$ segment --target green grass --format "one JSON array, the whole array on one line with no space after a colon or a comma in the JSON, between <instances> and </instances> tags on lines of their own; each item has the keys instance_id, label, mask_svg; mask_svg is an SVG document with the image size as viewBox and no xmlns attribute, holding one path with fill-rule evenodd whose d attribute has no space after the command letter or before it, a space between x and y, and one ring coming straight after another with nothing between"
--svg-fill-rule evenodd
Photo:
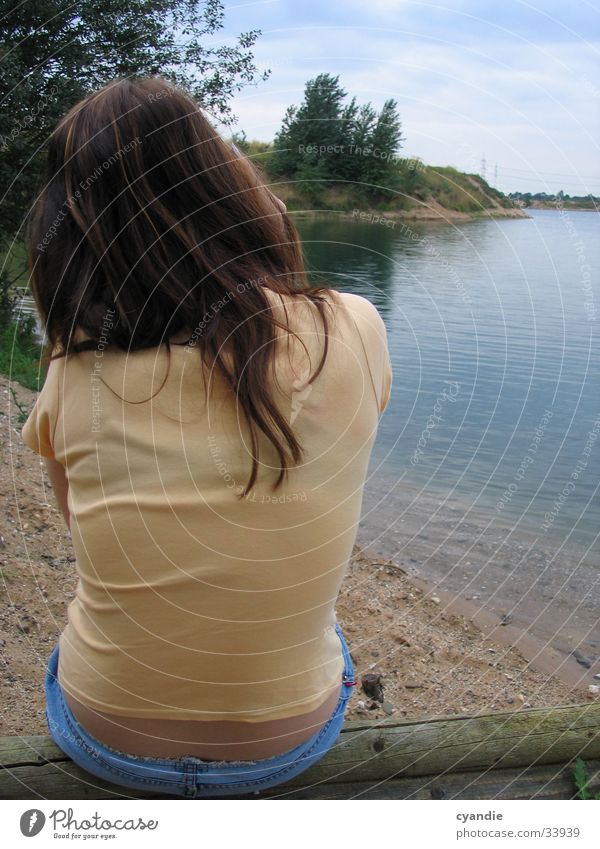
<instances>
[{"instance_id":1,"label":"green grass","mask_svg":"<svg viewBox=\"0 0 600 849\"><path fill-rule=\"evenodd\" d=\"M0 255L0 373L34 391L38 391L44 381L46 369L40 362L43 352L36 333L36 322L33 316L19 314L17 307L21 289L27 282L27 269L24 243L17 243Z\"/></svg>"},{"instance_id":2,"label":"green grass","mask_svg":"<svg viewBox=\"0 0 600 849\"><path fill-rule=\"evenodd\" d=\"M8 249L0 254L0 267L17 286L25 286L27 283L27 261L25 244L22 242L16 242Z\"/></svg>"},{"instance_id":3,"label":"green grass","mask_svg":"<svg viewBox=\"0 0 600 849\"><path fill-rule=\"evenodd\" d=\"M562 201L562 205L564 209L583 209L596 210L598 207L597 203L590 198L584 198L577 200L566 200Z\"/></svg>"},{"instance_id":4,"label":"green grass","mask_svg":"<svg viewBox=\"0 0 600 849\"><path fill-rule=\"evenodd\" d=\"M10 389L13 401L14 404L18 411L16 418L17 424L24 424L27 419L29 412L28 407L20 401L16 391L13 385L11 384Z\"/></svg>"},{"instance_id":5,"label":"green grass","mask_svg":"<svg viewBox=\"0 0 600 849\"><path fill-rule=\"evenodd\" d=\"M42 355L42 347L38 342L35 335L35 323L33 318L26 317L18 321L14 319L0 321L0 373L34 391L38 391L44 381L46 368L40 362Z\"/></svg>"},{"instance_id":6,"label":"green grass","mask_svg":"<svg viewBox=\"0 0 600 849\"><path fill-rule=\"evenodd\" d=\"M447 209L464 212L475 213L494 206L494 202L499 204L503 208L514 208L513 202L500 192L492 187L479 174L466 174L451 167L442 167L426 166L423 172L423 182L426 191Z\"/></svg>"},{"instance_id":7,"label":"green grass","mask_svg":"<svg viewBox=\"0 0 600 849\"><path fill-rule=\"evenodd\" d=\"M587 771L585 763L579 756L575 762L574 774L575 782L578 791L577 793L577 797L582 800L600 800L600 794L592 795L589 789L590 780L587 774Z\"/></svg>"}]
</instances>

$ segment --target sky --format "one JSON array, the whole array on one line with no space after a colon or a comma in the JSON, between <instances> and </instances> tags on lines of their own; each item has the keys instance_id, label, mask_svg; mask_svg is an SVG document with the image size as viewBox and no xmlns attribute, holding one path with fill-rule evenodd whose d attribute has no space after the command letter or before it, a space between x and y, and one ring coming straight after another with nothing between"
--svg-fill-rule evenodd
<instances>
[{"instance_id":1,"label":"sky","mask_svg":"<svg viewBox=\"0 0 600 849\"><path fill-rule=\"evenodd\" d=\"M396 99L405 139L400 155L421 157L430 166L450 165L464 171L479 173L500 190L600 195L600 5L592 0L494 0L442 0L432 3L403 0L255 0L225 0L225 26L214 42L234 44L235 35L253 29L263 30L252 50L258 67L272 72L268 81L244 88L232 101L232 108L247 139L273 140L289 104L301 104L306 82L322 72L337 75L347 94L380 109L387 98Z\"/></svg>"}]
</instances>

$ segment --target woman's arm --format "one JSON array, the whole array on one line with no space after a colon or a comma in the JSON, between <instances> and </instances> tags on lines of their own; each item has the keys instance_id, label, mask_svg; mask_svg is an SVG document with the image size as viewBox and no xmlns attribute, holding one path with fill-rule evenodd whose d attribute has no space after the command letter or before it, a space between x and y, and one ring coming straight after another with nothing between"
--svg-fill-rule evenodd
<instances>
[{"instance_id":1,"label":"woman's arm","mask_svg":"<svg viewBox=\"0 0 600 849\"><path fill-rule=\"evenodd\" d=\"M68 481L64 467L54 459L44 458L47 472L53 488L57 504L63 515L68 528L70 529L70 516L68 506Z\"/></svg>"}]
</instances>

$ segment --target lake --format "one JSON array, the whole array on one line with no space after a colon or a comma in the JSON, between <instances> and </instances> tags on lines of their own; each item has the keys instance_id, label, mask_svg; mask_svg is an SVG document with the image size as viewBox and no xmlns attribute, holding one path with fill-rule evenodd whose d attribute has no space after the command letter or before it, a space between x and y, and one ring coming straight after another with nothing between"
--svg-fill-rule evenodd
<instances>
[{"instance_id":1,"label":"lake","mask_svg":"<svg viewBox=\"0 0 600 849\"><path fill-rule=\"evenodd\" d=\"M455 223L396 221L392 227L355 220L302 220L298 222L313 280L322 277L335 288L363 294L377 306L387 327L394 376L391 400L381 420L365 492L360 540L383 553L416 562L419 572L455 590L487 602L493 595L499 611L520 604L524 624L541 596L564 602L568 642L586 633L588 650L600 645L597 628L600 573L598 555L600 463L600 353L597 328L600 321L600 216L590 211L528 210L529 219L484 219ZM518 573L498 584L502 570L514 569L515 552L523 554ZM501 568L493 551L504 547L504 562ZM521 597L534 588L527 611ZM556 623L549 615L547 625L556 638ZM478 533L486 551L475 545Z\"/></svg>"}]
</instances>

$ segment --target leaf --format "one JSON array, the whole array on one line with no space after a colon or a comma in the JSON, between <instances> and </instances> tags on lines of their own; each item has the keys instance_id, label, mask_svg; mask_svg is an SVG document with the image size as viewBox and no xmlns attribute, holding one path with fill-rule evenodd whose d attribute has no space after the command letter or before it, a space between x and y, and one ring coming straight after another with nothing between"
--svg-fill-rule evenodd
<instances>
[{"instance_id":1,"label":"leaf","mask_svg":"<svg viewBox=\"0 0 600 849\"><path fill-rule=\"evenodd\" d=\"M588 779L584 761L579 757L575 760L574 777L580 799L586 800L590 798L590 795L588 789Z\"/></svg>"}]
</instances>

